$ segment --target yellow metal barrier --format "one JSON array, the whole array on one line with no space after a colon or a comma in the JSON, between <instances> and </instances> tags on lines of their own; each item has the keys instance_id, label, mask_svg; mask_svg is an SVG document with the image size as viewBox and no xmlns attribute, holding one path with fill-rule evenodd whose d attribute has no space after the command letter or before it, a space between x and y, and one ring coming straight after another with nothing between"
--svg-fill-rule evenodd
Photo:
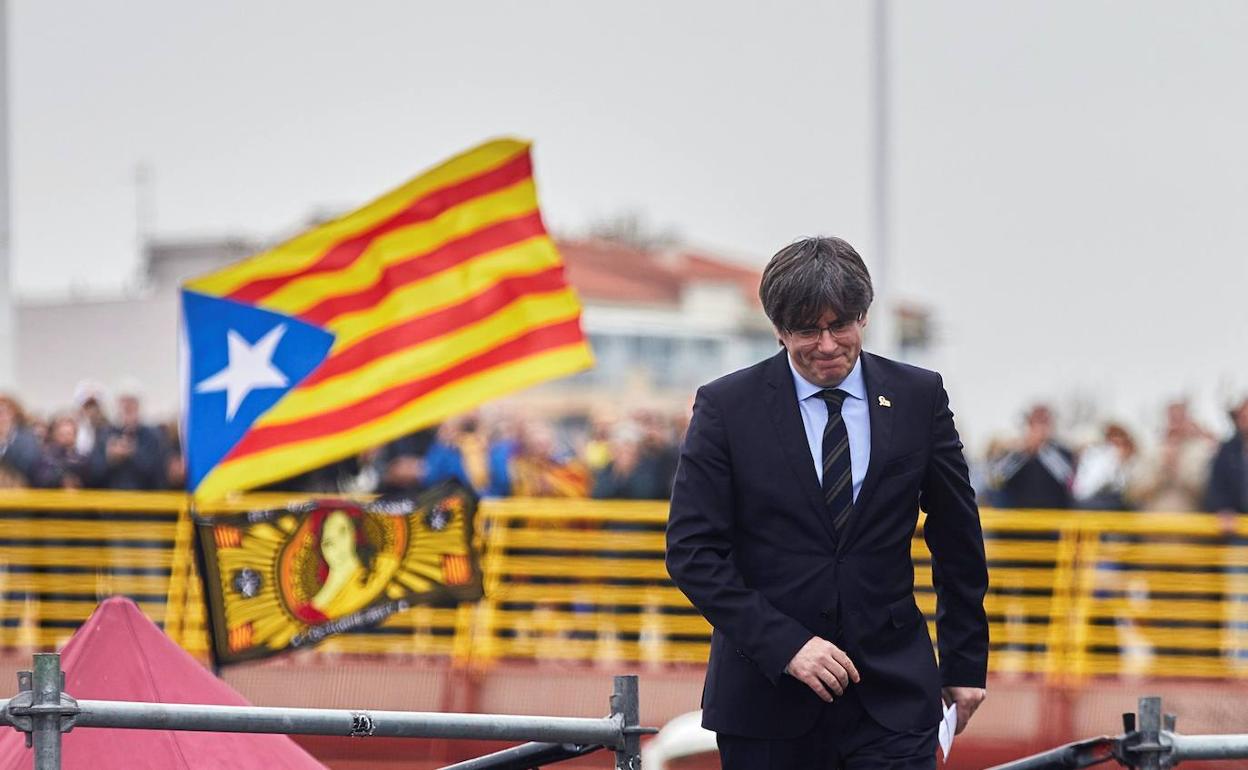
<instances>
[{"instance_id":1,"label":"yellow metal barrier","mask_svg":"<svg viewBox=\"0 0 1248 770\"><path fill-rule=\"evenodd\" d=\"M1182 676L1248 679L1248 521L1227 537L1215 517L1201 514L1147 514L984 510L983 516L992 585L987 600L995 672L1045 675L1055 681L1098 675ZM487 667L499 660L631 662L660 665L704 662L711 629L667 578L663 563L665 504L582 500L489 500L482 504L477 527L487 594L483 601L459 606L421 607L390 617L377 628L331 637L317 649L328 652L446 657L461 665ZM0 648L53 649L67 639L103 597L128 594L184 648L205 659L208 647L203 595L193 550L193 530L184 496L174 494L8 491L0 493ZM913 545L919 605L932 619L936 600L930 581L930 557L919 533ZM286 496L254 495L217 507L217 511L247 510L286 502Z\"/></svg>"}]
</instances>

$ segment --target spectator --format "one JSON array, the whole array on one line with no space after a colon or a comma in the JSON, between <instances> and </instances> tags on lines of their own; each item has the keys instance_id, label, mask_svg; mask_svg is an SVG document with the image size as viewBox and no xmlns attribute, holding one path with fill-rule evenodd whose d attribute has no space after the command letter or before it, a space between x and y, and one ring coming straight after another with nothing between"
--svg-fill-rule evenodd
<instances>
[{"instance_id":1,"label":"spectator","mask_svg":"<svg viewBox=\"0 0 1248 770\"><path fill-rule=\"evenodd\" d=\"M161 433L156 427L142 423L139 389L133 385L123 389L117 399L118 425L101 427L92 452L92 465L103 469L102 485L111 489L136 490L157 490L166 488L166 444Z\"/></svg>"},{"instance_id":2,"label":"spectator","mask_svg":"<svg viewBox=\"0 0 1248 770\"><path fill-rule=\"evenodd\" d=\"M524 430L524 426L510 414L496 413L488 433L489 437L487 454L490 482L489 494L496 496L518 495L514 489L513 460L521 450Z\"/></svg>"},{"instance_id":3,"label":"spectator","mask_svg":"<svg viewBox=\"0 0 1248 770\"><path fill-rule=\"evenodd\" d=\"M1008 508L1033 508L1066 509L1072 505L1071 487L1075 471L1074 453L1053 438L1053 418L1050 409L1044 405L1036 405L1027 413L1025 433L1019 445L1000 459L993 470L995 485L999 493L998 505Z\"/></svg>"},{"instance_id":4,"label":"spectator","mask_svg":"<svg viewBox=\"0 0 1248 770\"><path fill-rule=\"evenodd\" d=\"M653 467L658 487L656 496L660 499L670 498L679 457L675 441L672 435L671 424L664 420L663 416L656 412L646 412L639 415L637 421L642 433L641 444L643 456Z\"/></svg>"},{"instance_id":5,"label":"spectator","mask_svg":"<svg viewBox=\"0 0 1248 770\"><path fill-rule=\"evenodd\" d=\"M476 414L469 414L446 422L438 429L437 436L425 458L426 463L425 482L431 486L449 478L456 478L482 495L505 496L508 491L506 478L500 478L496 468L492 474L489 443Z\"/></svg>"},{"instance_id":6,"label":"spectator","mask_svg":"<svg viewBox=\"0 0 1248 770\"><path fill-rule=\"evenodd\" d=\"M64 414L53 418L49 426L47 441L32 471L31 481L36 487L76 489L91 485L94 479L89 467L89 459L78 451L78 424L74 416Z\"/></svg>"},{"instance_id":7,"label":"spectator","mask_svg":"<svg viewBox=\"0 0 1248 770\"><path fill-rule=\"evenodd\" d=\"M1236 533L1237 520L1241 514L1248 513L1248 396L1229 412L1235 429L1232 436L1221 445L1213 459L1205 502L1207 510L1218 514L1222 535L1230 546L1224 553L1222 569L1225 581L1221 589L1225 599L1223 606L1224 637L1222 647L1228 657L1239 667L1248 667L1248 593L1248 565L1244 564L1243 555L1248 538Z\"/></svg>"},{"instance_id":8,"label":"spectator","mask_svg":"<svg viewBox=\"0 0 1248 770\"><path fill-rule=\"evenodd\" d=\"M611 461L611 444L610 439L614 418L599 413L591 418L588 438L585 443L582 454L585 463L590 472L595 475L599 472Z\"/></svg>"},{"instance_id":9,"label":"spectator","mask_svg":"<svg viewBox=\"0 0 1248 770\"><path fill-rule=\"evenodd\" d=\"M1248 398L1244 398L1230 413L1234 427L1233 435L1223 443L1214 457L1205 497L1205 507L1207 511L1218 513L1223 516L1224 528L1232 527L1236 514L1248 513L1248 452Z\"/></svg>"},{"instance_id":10,"label":"spectator","mask_svg":"<svg viewBox=\"0 0 1248 770\"><path fill-rule=\"evenodd\" d=\"M665 489L661 471L655 457L646 455L643 451L643 437L637 426L631 423L622 423L613 430L610 462L596 474L591 497L599 499L662 499L670 496L670 488Z\"/></svg>"},{"instance_id":11,"label":"spectator","mask_svg":"<svg viewBox=\"0 0 1248 770\"><path fill-rule=\"evenodd\" d=\"M160 428L167 450L164 463L166 489L175 490L182 490L186 488L186 468L185 459L182 452L178 425L174 422L167 422L162 424Z\"/></svg>"},{"instance_id":12,"label":"spectator","mask_svg":"<svg viewBox=\"0 0 1248 770\"><path fill-rule=\"evenodd\" d=\"M6 395L0 395L0 488L22 487L27 485L40 453L39 444L26 428L24 411L13 397Z\"/></svg>"},{"instance_id":13,"label":"spectator","mask_svg":"<svg viewBox=\"0 0 1248 770\"><path fill-rule=\"evenodd\" d=\"M46 419L39 415L28 414L26 416L26 427L37 446L42 447L47 438L48 432L48 423Z\"/></svg>"},{"instance_id":14,"label":"spectator","mask_svg":"<svg viewBox=\"0 0 1248 770\"><path fill-rule=\"evenodd\" d=\"M1189 512L1202 510L1212 456L1216 448L1216 443L1207 431L1192 419L1186 401L1174 401L1166 406L1166 423L1158 448L1143 455L1133 469L1127 488L1127 500L1137 509L1150 511Z\"/></svg>"},{"instance_id":15,"label":"spectator","mask_svg":"<svg viewBox=\"0 0 1248 770\"><path fill-rule=\"evenodd\" d=\"M380 494L392 494L415 493L425 488L426 466L425 458L436 437L437 428L426 428L407 435L383 445L378 452L374 460L379 479L376 489Z\"/></svg>"},{"instance_id":16,"label":"spectator","mask_svg":"<svg viewBox=\"0 0 1248 770\"><path fill-rule=\"evenodd\" d=\"M352 470L339 479L338 491L342 494L352 495L359 494L370 494L376 492L380 484L380 475L377 462L380 455L381 447L370 447L357 454L353 459Z\"/></svg>"},{"instance_id":17,"label":"spectator","mask_svg":"<svg viewBox=\"0 0 1248 770\"><path fill-rule=\"evenodd\" d=\"M586 497L589 492L590 476L585 466L569 452L557 448L553 430L545 424L531 424L524 427L517 447L508 464L508 472L511 495L519 497Z\"/></svg>"},{"instance_id":18,"label":"spectator","mask_svg":"<svg viewBox=\"0 0 1248 770\"><path fill-rule=\"evenodd\" d=\"M92 380L81 380L75 388L73 397L77 414L76 447L79 454L85 457L90 457L95 449L98 440L103 442L103 435L110 426L103 409L104 397L104 388L98 383Z\"/></svg>"},{"instance_id":19,"label":"spectator","mask_svg":"<svg viewBox=\"0 0 1248 770\"><path fill-rule=\"evenodd\" d=\"M257 491L274 491L304 493L337 494L352 486L361 470L357 457L353 456L329 463L259 487Z\"/></svg>"},{"instance_id":20,"label":"spectator","mask_svg":"<svg viewBox=\"0 0 1248 770\"><path fill-rule=\"evenodd\" d=\"M1125 427L1118 423L1109 423L1105 428L1103 441L1087 447L1080 456L1072 487L1076 507L1091 510L1127 510L1126 489L1136 460L1137 450L1135 441Z\"/></svg>"},{"instance_id":21,"label":"spectator","mask_svg":"<svg viewBox=\"0 0 1248 770\"><path fill-rule=\"evenodd\" d=\"M1001 493L996 487L995 470L998 464L1012 449L1011 441L998 436L990 438L986 451L977 460L968 455L969 474L972 485L976 491L977 501L983 507L1001 507Z\"/></svg>"}]
</instances>

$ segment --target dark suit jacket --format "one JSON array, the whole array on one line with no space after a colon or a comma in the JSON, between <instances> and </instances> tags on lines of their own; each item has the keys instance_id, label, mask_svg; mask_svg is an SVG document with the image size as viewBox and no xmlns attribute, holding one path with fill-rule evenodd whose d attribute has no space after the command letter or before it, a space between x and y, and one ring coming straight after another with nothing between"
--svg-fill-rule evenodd
<instances>
[{"instance_id":1,"label":"dark suit jacket","mask_svg":"<svg viewBox=\"0 0 1248 770\"><path fill-rule=\"evenodd\" d=\"M985 686L988 648L987 624L983 606L987 575L978 509L940 375L862 352L871 427L871 459L854 510L839 537L834 533L802 425L786 351L700 388L680 457L667 532L667 567L674 581L714 627L703 699L703 726L714 731L756 738L795 738L812 728L823 702L802 683L782 671L809 638L818 635L844 649L862 675L857 694L872 717L893 731L932 728L941 718L940 686ZM933 557L940 664L938 669L927 627L914 599L911 545L920 506L929 514L923 531Z\"/></svg>"},{"instance_id":2,"label":"dark suit jacket","mask_svg":"<svg viewBox=\"0 0 1248 770\"><path fill-rule=\"evenodd\" d=\"M1205 497L1205 507L1207 511L1216 512L1227 510L1242 513L1248 513L1248 468L1245 461L1244 438L1238 433L1221 445L1212 462L1210 475Z\"/></svg>"}]
</instances>

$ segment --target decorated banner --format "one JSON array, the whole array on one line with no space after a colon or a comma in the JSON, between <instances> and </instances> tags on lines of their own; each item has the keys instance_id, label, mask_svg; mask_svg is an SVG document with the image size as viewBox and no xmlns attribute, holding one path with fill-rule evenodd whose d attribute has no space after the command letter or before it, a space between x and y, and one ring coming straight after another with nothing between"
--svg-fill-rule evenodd
<instances>
[{"instance_id":1,"label":"decorated banner","mask_svg":"<svg viewBox=\"0 0 1248 770\"><path fill-rule=\"evenodd\" d=\"M472 540L476 495L452 480L416 497L390 497L363 503L340 500L315 500L276 509L196 519L203 563L213 645L218 663L232 663L270 656L290 649L307 648L336 633L374 626L395 613L429 600L475 600L482 596L481 576Z\"/></svg>"},{"instance_id":2,"label":"decorated banner","mask_svg":"<svg viewBox=\"0 0 1248 770\"><path fill-rule=\"evenodd\" d=\"M283 479L359 453L521 389L589 368L594 361L580 323L581 307L541 218L528 142L505 139L486 143L451 159L351 213L314 228L249 259L185 283L182 294L183 443L186 451L188 488L201 502Z\"/></svg>"}]
</instances>

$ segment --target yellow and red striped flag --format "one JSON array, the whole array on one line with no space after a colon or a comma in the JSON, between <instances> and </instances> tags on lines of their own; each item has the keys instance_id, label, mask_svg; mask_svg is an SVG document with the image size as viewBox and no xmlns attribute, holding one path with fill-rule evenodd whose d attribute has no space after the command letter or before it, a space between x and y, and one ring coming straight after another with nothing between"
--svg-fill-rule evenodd
<instances>
[{"instance_id":1,"label":"yellow and red striped flag","mask_svg":"<svg viewBox=\"0 0 1248 770\"><path fill-rule=\"evenodd\" d=\"M357 453L519 389L589 368L594 360L580 326L581 305L565 279L561 259L542 222L533 179L529 143L498 139L459 155L359 209L242 262L187 282L183 288L184 426L189 487L201 500L275 481Z\"/></svg>"}]
</instances>

